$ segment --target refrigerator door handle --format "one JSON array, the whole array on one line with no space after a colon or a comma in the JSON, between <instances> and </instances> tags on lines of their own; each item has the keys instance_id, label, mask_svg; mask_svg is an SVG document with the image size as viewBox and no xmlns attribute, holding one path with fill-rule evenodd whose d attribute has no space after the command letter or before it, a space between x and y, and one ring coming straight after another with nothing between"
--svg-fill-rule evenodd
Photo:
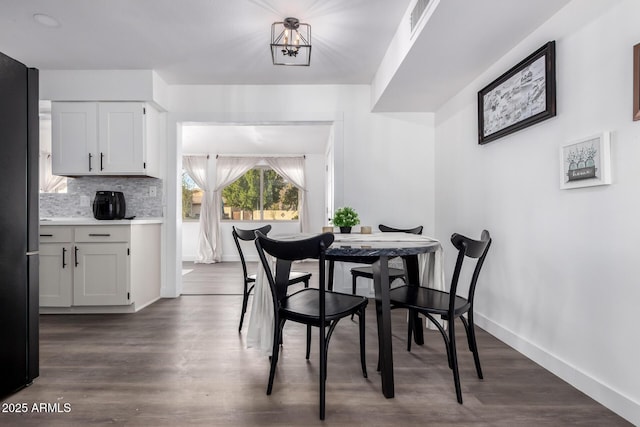
<instances>
[{"instance_id":1,"label":"refrigerator door handle","mask_svg":"<svg viewBox=\"0 0 640 427\"><path fill-rule=\"evenodd\" d=\"M31 256L40 254L39 253L39 251L28 251L27 253L26 251L26 256Z\"/></svg>"}]
</instances>

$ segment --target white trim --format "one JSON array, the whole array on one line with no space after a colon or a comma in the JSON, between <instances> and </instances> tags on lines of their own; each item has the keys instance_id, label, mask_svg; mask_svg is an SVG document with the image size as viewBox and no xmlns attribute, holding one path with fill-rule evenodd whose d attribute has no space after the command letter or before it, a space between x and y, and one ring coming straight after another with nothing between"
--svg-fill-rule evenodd
<instances>
[{"instance_id":1,"label":"white trim","mask_svg":"<svg viewBox=\"0 0 640 427\"><path fill-rule=\"evenodd\" d=\"M512 331L486 317L478 312L474 312L475 322L478 326L552 373L614 412L636 425L640 425L640 403L636 402L574 366L570 363L531 342Z\"/></svg>"},{"instance_id":2,"label":"white trim","mask_svg":"<svg viewBox=\"0 0 640 427\"><path fill-rule=\"evenodd\" d=\"M182 148L180 143L183 125L198 123L233 124L265 123L280 124L301 123L299 124L320 123L333 124L334 130L334 160L335 164L334 199L337 206L342 205L344 194L344 112L325 112L243 113L188 112L186 113L167 113L166 124L167 135L166 156L166 206L163 242L163 277L161 291L161 296L170 298L180 296L182 292L182 218L177 208L181 205L181 193L178 185L180 181L182 169Z\"/></svg>"}]
</instances>

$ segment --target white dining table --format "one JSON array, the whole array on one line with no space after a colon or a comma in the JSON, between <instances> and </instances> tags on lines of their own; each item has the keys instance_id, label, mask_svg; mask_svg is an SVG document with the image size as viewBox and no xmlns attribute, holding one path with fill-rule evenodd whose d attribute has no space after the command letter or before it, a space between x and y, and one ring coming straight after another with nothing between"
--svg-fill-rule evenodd
<instances>
[{"instance_id":1,"label":"white dining table","mask_svg":"<svg viewBox=\"0 0 640 427\"><path fill-rule=\"evenodd\" d=\"M421 284L436 289L445 290L442 247L438 241L427 236L406 233L386 232L367 234L335 234L335 241L327 250L327 259L332 260L331 253L337 254L332 259L339 261L348 261L352 258L357 259L364 254L364 258L374 260L374 272L380 281L380 270L387 272L388 259L403 255L408 251L417 256L418 276ZM263 267L259 263L246 340L247 347L259 350L262 354L270 356L272 351L274 318L272 297ZM381 370L391 378L386 381L391 384L385 388L383 375L383 391L386 397L393 397L393 378L390 336L386 340L384 351L390 360L387 367L382 366ZM387 289L376 287L376 304L388 307L388 276L382 282ZM301 239L310 235L296 234L270 236L275 239L288 240ZM388 310L383 315L387 330L390 322ZM380 268L380 259L384 261L384 268ZM386 298L386 302L380 300L381 295ZM378 323L380 328L381 320L379 314ZM388 330L385 335L390 335ZM381 336L379 331L379 341Z\"/></svg>"}]
</instances>

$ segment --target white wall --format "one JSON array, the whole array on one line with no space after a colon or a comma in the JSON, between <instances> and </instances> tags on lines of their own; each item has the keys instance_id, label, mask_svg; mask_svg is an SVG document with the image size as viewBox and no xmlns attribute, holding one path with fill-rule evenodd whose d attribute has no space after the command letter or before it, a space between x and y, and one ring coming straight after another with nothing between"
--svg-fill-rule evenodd
<instances>
[{"instance_id":1,"label":"white wall","mask_svg":"<svg viewBox=\"0 0 640 427\"><path fill-rule=\"evenodd\" d=\"M169 91L168 137L168 158L172 159L181 154L177 142L179 138L179 122L222 122L333 121L335 133L335 199L336 207L348 204L359 212L363 223L374 225L383 222L400 226L424 224L426 234L434 230L434 162L433 115L424 113L412 114L375 114L370 112L370 87L365 85L248 86L170 86ZM181 292L180 253L183 232L181 222L170 219L168 223L167 260L176 259L177 263L167 266L167 286L163 291L164 296L176 296ZM177 201L178 162L169 162L168 176L176 176L175 183L167 183L167 199ZM325 213L320 209L311 214L323 219L316 224L322 225ZM174 219L175 213L169 201L168 216ZM323 199L322 191L317 196Z\"/></svg>"},{"instance_id":2,"label":"white wall","mask_svg":"<svg viewBox=\"0 0 640 427\"><path fill-rule=\"evenodd\" d=\"M454 259L448 239L453 231L478 236L484 227L490 230L494 239L476 295L476 311L480 325L559 376L634 423L640 424L640 342L638 335L636 303L640 300L635 239L640 237L637 214L640 209L640 166L640 122L632 122L632 46L640 41L640 2L633 0L606 2L575 0L436 113L436 228L438 237L445 243L447 271L452 271ZM483 146L477 144L477 91L549 40L556 40L558 116ZM559 148L562 144L606 130L612 131L613 185L560 191Z\"/></svg>"}]
</instances>

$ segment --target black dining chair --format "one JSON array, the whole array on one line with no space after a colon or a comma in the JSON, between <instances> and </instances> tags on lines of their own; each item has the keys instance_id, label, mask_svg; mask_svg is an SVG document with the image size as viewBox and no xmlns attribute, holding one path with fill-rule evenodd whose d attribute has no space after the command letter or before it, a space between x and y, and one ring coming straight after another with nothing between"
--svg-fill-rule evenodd
<instances>
[{"instance_id":1,"label":"black dining chair","mask_svg":"<svg viewBox=\"0 0 640 427\"><path fill-rule=\"evenodd\" d=\"M475 291L479 274L492 241L490 234L487 230L483 230L480 240L476 240L454 233L451 238L451 242L458 251L457 258L449 292L442 291L411 284L392 289L390 293L391 308L405 308L409 310L408 343L407 350L410 351L413 326L413 322L419 318L415 313L421 313L431 320L439 330L445 342L449 366L453 373L456 394L458 402L462 404L462 397L457 359L455 336L455 319L460 318L465 328L469 349L473 353L474 361L478 377L483 379L478 352L473 316L473 308ZM458 281L466 258L477 259L466 298L456 294L458 287ZM434 316L438 316L448 324L447 332Z\"/></svg>"},{"instance_id":2,"label":"black dining chair","mask_svg":"<svg viewBox=\"0 0 640 427\"><path fill-rule=\"evenodd\" d=\"M287 320L319 328L319 351L320 419L325 419L325 392L327 372L327 359L330 338L340 319L355 313L359 314L360 355L363 377L367 377L365 354L365 312L368 300L364 297L325 290L325 250L333 243L334 237L330 232L301 240L274 240L267 237L260 231L256 231L256 238L255 242L271 291L274 310L274 326L273 345L267 395L271 394L277 365L283 328ZM319 288L305 288L288 295L288 278L291 268L292 262L315 257L319 262ZM275 260L275 275L272 271L272 259L267 259L267 254ZM306 359L309 358L308 341Z\"/></svg>"},{"instance_id":3,"label":"black dining chair","mask_svg":"<svg viewBox=\"0 0 640 427\"><path fill-rule=\"evenodd\" d=\"M239 229L234 226L232 233L240 258L243 271L243 279L244 283L243 290L243 297L242 308L238 331L241 331L250 293L254 289L256 278L256 273L248 274L246 262L241 246L240 241L251 241L255 240L255 231L259 231L266 235L271 229L272 225L266 225L256 229ZM311 273L305 272L301 272L291 271L289 278L289 285L300 283L304 283L304 287L308 287Z\"/></svg>"},{"instance_id":4,"label":"black dining chair","mask_svg":"<svg viewBox=\"0 0 640 427\"><path fill-rule=\"evenodd\" d=\"M351 269L352 279L352 293L356 295L356 283L358 277L373 279L373 271L371 266L364 266L362 267L355 267ZM401 232L413 234L422 234L423 226L419 226L411 229L399 229L380 224L378 227L381 232ZM394 280L399 279L405 281L405 273L404 269L389 267L389 283L392 283Z\"/></svg>"}]
</instances>

